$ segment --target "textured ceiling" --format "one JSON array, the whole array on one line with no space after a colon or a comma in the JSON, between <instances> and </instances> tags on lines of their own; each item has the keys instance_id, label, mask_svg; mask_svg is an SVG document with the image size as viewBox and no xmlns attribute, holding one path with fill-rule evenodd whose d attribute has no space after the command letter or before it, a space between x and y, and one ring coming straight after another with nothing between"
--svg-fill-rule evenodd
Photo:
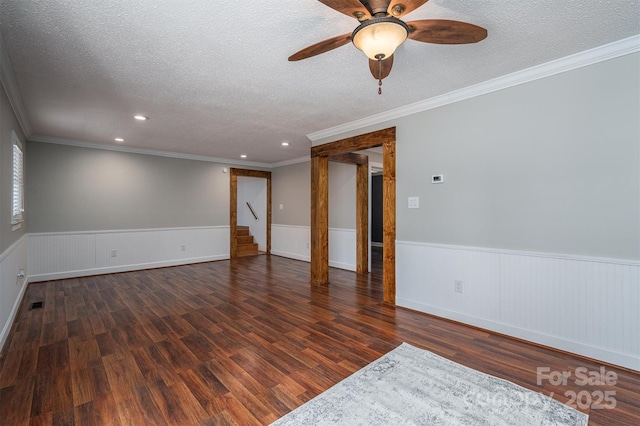
<instances>
[{"instance_id":1,"label":"textured ceiling","mask_svg":"<svg viewBox=\"0 0 640 426\"><path fill-rule=\"evenodd\" d=\"M397 50L391 75L383 82L383 95L377 95L377 83L370 75L366 57L350 44L301 62L288 62L286 58L300 49L327 38L351 32L358 22L313 0L248 1L208 0L100 0L0 0L0 28L33 135L115 145L114 137L126 138L125 146L234 159L245 153L248 160L271 163L308 155L310 143L305 135L423 100L640 33L640 1L634 0L589 1L585 0L476 1L458 0L433 0L406 16L405 20L438 18L466 21L488 29L488 38L478 44L453 46L426 44L409 40ZM150 116L148 123L132 120L134 113ZM284 140L291 144L286 148L279 146Z\"/></svg>"}]
</instances>

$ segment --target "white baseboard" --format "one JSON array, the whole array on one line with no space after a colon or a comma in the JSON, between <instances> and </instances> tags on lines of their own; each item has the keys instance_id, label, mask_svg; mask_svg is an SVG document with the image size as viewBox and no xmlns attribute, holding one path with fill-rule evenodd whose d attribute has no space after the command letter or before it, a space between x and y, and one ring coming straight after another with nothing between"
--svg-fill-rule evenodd
<instances>
[{"instance_id":1,"label":"white baseboard","mask_svg":"<svg viewBox=\"0 0 640 426\"><path fill-rule=\"evenodd\" d=\"M288 252L284 251L272 250L271 253L275 255L301 261L310 262L310 257L308 256L301 255L297 253ZM356 271L356 266L352 264L330 261L328 266L332 267L352 271Z\"/></svg>"},{"instance_id":2,"label":"white baseboard","mask_svg":"<svg viewBox=\"0 0 640 426\"><path fill-rule=\"evenodd\" d=\"M310 262L310 257L308 256L302 255L298 253L289 252L277 250L273 250L272 249L271 254L283 257L301 261Z\"/></svg>"},{"instance_id":3,"label":"white baseboard","mask_svg":"<svg viewBox=\"0 0 640 426\"><path fill-rule=\"evenodd\" d=\"M29 277L29 281L33 283L52 280L66 279L96 275L116 273L176 266L213 261L226 260L230 258L229 254L201 257L168 261L152 262L141 264L131 264L111 267L97 268L68 271L34 275Z\"/></svg>"},{"instance_id":4,"label":"white baseboard","mask_svg":"<svg viewBox=\"0 0 640 426\"><path fill-rule=\"evenodd\" d=\"M0 350L4 349L5 344L12 326L18 313L20 306L28 285L29 278L20 279L17 275L18 271L22 270L27 271L27 247L28 237L24 235L0 255L0 323L3 322L0 334Z\"/></svg>"},{"instance_id":5,"label":"white baseboard","mask_svg":"<svg viewBox=\"0 0 640 426\"><path fill-rule=\"evenodd\" d=\"M460 313L404 299L396 299L397 305L406 308L478 327L531 342L594 359L640 371L640 359L631 355L623 354L598 347L587 345L577 342L559 338L555 336L524 329L506 324Z\"/></svg>"},{"instance_id":6,"label":"white baseboard","mask_svg":"<svg viewBox=\"0 0 640 426\"><path fill-rule=\"evenodd\" d=\"M356 270L356 265L348 263L338 262L329 260L329 266L335 268L342 269L355 272Z\"/></svg>"},{"instance_id":7,"label":"white baseboard","mask_svg":"<svg viewBox=\"0 0 640 426\"><path fill-rule=\"evenodd\" d=\"M28 276L24 281L16 299L14 303L11 311L7 320L6 321L0 334L0 352L3 352L5 348L4 347L10 331L15 320L28 286L29 282Z\"/></svg>"}]
</instances>

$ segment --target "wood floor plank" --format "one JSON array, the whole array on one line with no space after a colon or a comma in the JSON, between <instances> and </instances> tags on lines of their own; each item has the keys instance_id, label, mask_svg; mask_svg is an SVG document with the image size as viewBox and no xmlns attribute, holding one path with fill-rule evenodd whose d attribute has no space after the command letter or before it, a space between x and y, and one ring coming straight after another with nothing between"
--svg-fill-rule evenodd
<instances>
[{"instance_id":1,"label":"wood floor plank","mask_svg":"<svg viewBox=\"0 0 640 426\"><path fill-rule=\"evenodd\" d=\"M83 425L96 425L100 423L98 423L97 412L94 405L94 401L91 401L74 407L74 424Z\"/></svg>"},{"instance_id":2,"label":"wood floor plank","mask_svg":"<svg viewBox=\"0 0 640 426\"><path fill-rule=\"evenodd\" d=\"M376 266L368 276L331 268L329 286L310 286L308 263L266 255L184 266L30 284L7 339L0 367L0 424L138 425L142 424L191 425L267 425L406 341L462 364L567 402L570 392L615 391L616 409L584 408L590 414L590 425L640 425L640 374L609 366L605 369L619 375L616 385L537 384L537 367L547 367L555 371L573 371L580 366L596 372L602 364L420 313L382 304L381 270ZM29 303L44 300L44 309L27 310Z\"/></svg>"},{"instance_id":3,"label":"wood floor plank","mask_svg":"<svg viewBox=\"0 0 640 426\"><path fill-rule=\"evenodd\" d=\"M93 407L89 406L88 408L93 408L94 412L93 413L96 419L96 425L108 425L119 426L125 424L120 420L119 411L119 407L111 393L97 395L93 403ZM78 423L80 426L82 423Z\"/></svg>"},{"instance_id":4,"label":"wood floor plank","mask_svg":"<svg viewBox=\"0 0 640 426\"><path fill-rule=\"evenodd\" d=\"M91 361L99 359L101 356L99 345L95 339L82 340L76 337L68 339L69 351L69 363L72 370L84 369L88 368Z\"/></svg>"},{"instance_id":5,"label":"wood floor plank","mask_svg":"<svg viewBox=\"0 0 640 426\"><path fill-rule=\"evenodd\" d=\"M177 383L173 386L167 386L163 381L157 381L149 386L151 393L153 399L168 424L181 424L188 425L197 424L209 416L204 409L193 396L187 387L181 382Z\"/></svg>"},{"instance_id":6,"label":"wood floor plank","mask_svg":"<svg viewBox=\"0 0 640 426\"><path fill-rule=\"evenodd\" d=\"M54 413L52 417L52 424L58 426L58 425L63 426L74 426L75 422L74 410L72 406L64 410L59 410Z\"/></svg>"},{"instance_id":7,"label":"wood floor plank","mask_svg":"<svg viewBox=\"0 0 640 426\"><path fill-rule=\"evenodd\" d=\"M22 378L20 385L15 385L8 387L0 388L0 418L3 424L5 423L9 425L25 423L28 424L29 420L32 416L32 411L31 409L34 391L35 381L34 377Z\"/></svg>"},{"instance_id":8,"label":"wood floor plank","mask_svg":"<svg viewBox=\"0 0 640 426\"><path fill-rule=\"evenodd\" d=\"M155 345L148 345L150 346L131 349L131 352L146 382L152 383L158 380L162 380L166 384L170 385L175 383L179 380L178 373L174 368L170 361L164 355L160 348Z\"/></svg>"},{"instance_id":9,"label":"wood floor plank","mask_svg":"<svg viewBox=\"0 0 640 426\"><path fill-rule=\"evenodd\" d=\"M18 376L20 366L22 362L23 356L23 351L16 350L14 351L9 351L5 357L2 360L0 372L0 389L5 388L12 386L16 383Z\"/></svg>"},{"instance_id":10,"label":"wood floor plank","mask_svg":"<svg viewBox=\"0 0 640 426\"><path fill-rule=\"evenodd\" d=\"M180 373L182 381L193 396L210 416L218 414L225 409L219 402L219 398L215 395L225 395L230 392L205 366L198 366L199 371L188 370Z\"/></svg>"},{"instance_id":11,"label":"wood floor plank","mask_svg":"<svg viewBox=\"0 0 640 426\"><path fill-rule=\"evenodd\" d=\"M95 396L94 389L91 379L89 368L83 368L81 369L71 369L73 402L74 406L78 406L86 404L93 401Z\"/></svg>"},{"instance_id":12,"label":"wood floor plank","mask_svg":"<svg viewBox=\"0 0 640 426\"><path fill-rule=\"evenodd\" d=\"M29 425L32 426L45 426L52 425L53 423L53 413L51 412L47 412L31 417Z\"/></svg>"},{"instance_id":13,"label":"wood floor plank","mask_svg":"<svg viewBox=\"0 0 640 426\"><path fill-rule=\"evenodd\" d=\"M136 363L132 355L119 359L113 355L103 357L103 362L110 387L112 393L116 402L120 402L134 398L134 394L135 390L139 384L144 383L145 380Z\"/></svg>"},{"instance_id":14,"label":"wood floor plank","mask_svg":"<svg viewBox=\"0 0 640 426\"><path fill-rule=\"evenodd\" d=\"M231 393L237 401L243 404L255 418L260 419L264 418L270 415L270 411L266 404L261 394L265 392L266 388L264 387L249 374L242 370L243 369L230 359L222 359L217 362L211 362L207 363L207 367Z\"/></svg>"}]
</instances>

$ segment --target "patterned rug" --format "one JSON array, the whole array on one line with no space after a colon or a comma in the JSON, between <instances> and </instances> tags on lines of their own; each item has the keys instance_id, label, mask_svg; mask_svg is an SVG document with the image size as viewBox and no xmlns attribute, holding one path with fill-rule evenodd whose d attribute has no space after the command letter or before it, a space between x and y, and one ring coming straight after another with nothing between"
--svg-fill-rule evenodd
<instances>
[{"instance_id":1,"label":"patterned rug","mask_svg":"<svg viewBox=\"0 0 640 426\"><path fill-rule=\"evenodd\" d=\"M277 426L294 425L479 425L495 426L558 425L587 426L588 416L549 397L526 389L511 382L488 375L453 362L427 351L404 343L395 349L352 375L272 424Z\"/></svg>"}]
</instances>

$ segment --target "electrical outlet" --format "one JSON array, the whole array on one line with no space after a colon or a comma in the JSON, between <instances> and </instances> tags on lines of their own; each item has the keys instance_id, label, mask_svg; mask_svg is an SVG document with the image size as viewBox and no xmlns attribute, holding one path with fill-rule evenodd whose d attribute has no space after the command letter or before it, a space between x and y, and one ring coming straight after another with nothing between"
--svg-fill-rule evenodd
<instances>
[{"instance_id":1,"label":"electrical outlet","mask_svg":"<svg viewBox=\"0 0 640 426\"><path fill-rule=\"evenodd\" d=\"M111 252L111 257L113 258L117 257L118 253L118 251L114 249L112 249Z\"/></svg>"},{"instance_id":2,"label":"electrical outlet","mask_svg":"<svg viewBox=\"0 0 640 426\"><path fill-rule=\"evenodd\" d=\"M310 248L310 244L308 241L306 244L306 248Z\"/></svg>"},{"instance_id":3,"label":"electrical outlet","mask_svg":"<svg viewBox=\"0 0 640 426\"><path fill-rule=\"evenodd\" d=\"M463 282L459 280L455 280L454 283L454 291L458 293L463 293Z\"/></svg>"},{"instance_id":4,"label":"electrical outlet","mask_svg":"<svg viewBox=\"0 0 640 426\"><path fill-rule=\"evenodd\" d=\"M443 183L444 181L444 176L442 175L432 175L432 183L434 184Z\"/></svg>"},{"instance_id":5,"label":"electrical outlet","mask_svg":"<svg viewBox=\"0 0 640 426\"><path fill-rule=\"evenodd\" d=\"M182 244L184 245L181 245L181 251L186 251L186 245Z\"/></svg>"}]
</instances>

